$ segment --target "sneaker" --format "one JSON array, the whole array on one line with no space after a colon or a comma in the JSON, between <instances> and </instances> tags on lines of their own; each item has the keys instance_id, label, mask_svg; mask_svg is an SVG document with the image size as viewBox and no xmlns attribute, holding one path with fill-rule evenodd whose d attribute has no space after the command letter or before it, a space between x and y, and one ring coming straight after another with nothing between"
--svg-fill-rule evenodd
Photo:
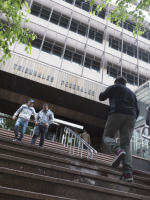
<instances>
[{"instance_id":1,"label":"sneaker","mask_svg":"<svg viewBox=\"0 0 150 200\"><path fill-rule=\"evenodd\" d=\"M22 142L21 141L18 137L17 140L18 142Z\"/></svg>"},{"instance_id":2,"label":"sneaker","mask_svg":"<svg viewBox=\"0 0 150 200\"><path fill-rule=\"evenodd\" d=\"M121 180L128 182L133 182L134 181L133 177L131 173L127 173L129 174L124 174L120 177L120 181Z\"/></svg>"},{"instance_id":3,"label":"sneaker","mask_svg":"<svg viewBox=\"0 0 150 200\"><path fill-rule=\"evenodd\" d=\"M14 141L18 140L18 136L15 136L13 140Z\"/></svg>"},{"instance_id":4,"label":"sneaker","mask_svg":"<svg viewBox=\"0 0 150 200\"><path fill-rule=\"evenodd\" d=\"M119 165L121 161L125 156L126 154L124 150L120 149L117 153L112 163L112 167L115 168L117 168Z\"/></svg>"}]
</instances>

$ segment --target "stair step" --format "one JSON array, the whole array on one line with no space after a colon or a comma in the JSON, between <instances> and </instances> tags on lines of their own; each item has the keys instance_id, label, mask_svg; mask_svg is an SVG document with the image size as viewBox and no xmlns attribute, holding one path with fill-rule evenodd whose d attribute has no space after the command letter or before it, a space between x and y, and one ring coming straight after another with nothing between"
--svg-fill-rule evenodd
<instances>
[{"instance_id":1,"label":"stair step","mask_svg":"<svg viewBox=\"0 0 150 200\"><path fill-rule=\"evenodd\" d=\"M118 180L112 177L107 177L103 175L94 175L90 174L90 173L77 171L72 169L68 169L66 168L53 165L47 164L25 159L13 157L14 156L9 156L0 154L0 167L3 168L11 168L11 170L27 172L27 173L31 173L44 176L57 178L76 182L80 183L84 183L93 186L103 187L111 189L112 188L116 190L124 191L141 195L148 196L150 195L150 189L149 185L150 183L149 179L145 179L145 183L146 182L148 186L143 185L134 183L131 184L123 181ZM136 180L139 177L135 177Z\"/></svg>"},{"instance_id":2,"label":"stair step","mask_svg":"<svg viewBox=\"0 0 150 200\"><path fill-rule=\"evenodd\" d=\"M22 171L12 170L4 168L0 168L0 186L4 187L13 188L18 190L22 190L39 193L51 195L55 196L59 196L67 198L72 198L76 199L81 200L85 199L90 200L94 198L94 200L98 200L102 198L104 199L121 200L119 199L126 200L138 199L141 200L146 200L150 199L150 197L137 194L132 194L128 192L118 191L117 190L100 187L88 185L87 184L72 182L73 181L64 180L56 178L39 175L31 173L24 172Z\"/></svg>"},{"instance_id":3,"label":"stair step","mask_svg":"<svg viewBox=\"0 0 150 200\"><path fill-rule=\"evenodd\" d=\"M120 173L118 168L114 170L106 163L101 162L88 159L82 159L78 157L63 154L63 155L56 151L48 150L44 148L38 147L33 147L30 145L10 141L8 142L14 143L12 144L18 148L2 145L0 145L0 153L22 158L26 159L31 160L37 161L42 163L46 163L59 166L68 168L69 169L73 169L77 170L81 172L86 172L90 173L94 175L101 175L114 178L119 179L122 173L121 172ZM150 174L146 172L147 178L145 178L145 174L143 177L143 173L138 171L138 176L134 176L135 178L135 182L140 184L149 185L149 178Z\"/></svg>"},{"instance_id":4,"label":"stair step","mask_svg":"<svg viewBox=\"0 0 150 200\"><path fill-rule=\"evenodd\" d=\"M44 145L44 147L49 148L55 148L59 149L59 150L64 152L68 152L70 150L66 147L64 147L64 145L60 143L51 141L49 140L45 140ZM14 136L14 132L2 129L0 129L0 137L2 137L6 139L10 139L13 140ZM97 155L97 160L99 160L104 159L105 161L112 162L113 158L113 156L103 154L99 153ZM28 144L32 143L31 142L32 137L29 135L25 135L22 142ZM86 153L85 155L86 150L83 150L83 157L85 156L86 158ZM39 143L39 139L38 137L36 144L37 147ZM75 151L77 151L77 148L75 148Z\"/></svg>"},{"instance_id":5,"label":"stair step","mask_svg":"<svg viewBox=\"0 0 150 200\"><path fill-rule=\"evenodd\" d=\"M48 195L43 194L39 193L32 192L21 190L10 188L0 186L0 196L1 200L13 200L11 199L18 200L33 200L31 199L36 200L72 200L74 199L70 199L56 196Z\"/></svg>"}]
</instances>

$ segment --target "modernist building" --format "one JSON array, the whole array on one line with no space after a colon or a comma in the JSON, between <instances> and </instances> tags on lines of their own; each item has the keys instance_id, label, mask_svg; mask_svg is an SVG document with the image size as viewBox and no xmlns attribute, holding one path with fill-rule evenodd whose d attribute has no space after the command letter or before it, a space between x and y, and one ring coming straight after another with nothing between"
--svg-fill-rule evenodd
<instances>
[{"instance_id":1,"label":"modernist building","mask_svg":"<svg viewBox=\"0 0 150 200\"><path fill-rule=\"evenodd\" d=\"M134 28L135 24L131 23L132 15L126 23L121 23L117 28L115 24L105 20L108 15L115 7L110 6L93 16L88 13L92 10L88 4L81 0L32 0L28 2L31 9L31 14L25 16L30 19L29 23L25 24L23 19L23 27L28 28L37 35L37 39L32 42L32 53L28 55L24 52L24 45L16 43L11 47L12 55L11 59L6 62L5 66L0 63L0 112L12 115L19 106L24 103L30 98L35 99L35 107L36 111L41 110L43 102L48 102L50 108L54 113L57 120L50 128L48 138L61 143L63 135L63 129L65 125L69 126L76 132L81 133L83 126L91 136L92 145L98 152L109 153L102 143L102 137L109 110L109 101L99 102L98 98L101 91L105 90L107 86L113 84L115 78L121 74L129 81L127 86L134 90L139 86L144 84L150 77L150 71L149 67L150 59L150 36L149 23L145 22L146 32L141 36L134 38L132 32ZM134 155L145 157L143 154L138 155L136 147ZM2 14L1 18L6 19ZM33 126L33 122L29 125ZM96 3L101 3L97 0Z\"/></svg>"}]
</instances>

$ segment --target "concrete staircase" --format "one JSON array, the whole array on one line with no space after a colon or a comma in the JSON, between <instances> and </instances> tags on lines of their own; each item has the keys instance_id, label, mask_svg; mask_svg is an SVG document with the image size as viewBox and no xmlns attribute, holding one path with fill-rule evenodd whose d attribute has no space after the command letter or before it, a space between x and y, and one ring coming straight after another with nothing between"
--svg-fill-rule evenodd
<instances>
[{"instance_id":1,"label":"concrete staircase","mask_svg":"<svg viewBox=\"0 0 150 200\"><path fill-rule=\"evenodd\" d=\"M127 183L119 180L121 173L121 167L115 170L110 167L110 164L113 158L109 156L101 154L98 155L99 160L92 160L84 157L82 158L68 154L68 149L63 147L63 145L54 142L46 141L44 147L32 146L30 145L31 139L30 135L25 137L23 142L13 142L12 139L14 136L11 132L1 129L0 134L0 200L13 200L31 200L35 199L52 200L68 199L91 200L106 200L110 199L115 200L134 200L132 199L146 200L150 199L150 174L136 170L134 172L134 183Z\"/></svg>"}]
</instances>

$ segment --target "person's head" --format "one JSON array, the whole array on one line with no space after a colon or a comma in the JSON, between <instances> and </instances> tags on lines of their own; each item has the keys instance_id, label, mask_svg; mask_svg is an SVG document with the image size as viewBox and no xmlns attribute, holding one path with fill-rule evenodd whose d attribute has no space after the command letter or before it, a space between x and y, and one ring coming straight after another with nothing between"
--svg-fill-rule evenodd
<instances>
[{"instance_id":1,"label":"person's head","mask_svg":"<svg viewBox=\"0 0 150 200\"><path fill-rule=\"evenodd\" d=\"M34 102L34 100L30 99L28 102L28 106L30 107L33 106Z\"/></svg>"},{"instance_id":2,"label":"person's head","mask_svg":"<svg viewBox=\"0 0 150 200\"><path fill-rule=\"evenodd\" d=\"M87 130L84 130L84 133L87 133Z\"/></svg>"},{"instance_id":3,"label":"person's head","mask_svg":"<svg viewBox=\"0 0 150 200\"><path fill-rule=\"evenodd\" d=\"M43 105L43 110L46 111L48 110L48 105L49 104L45 103Z\"/></svg>"},{"instance_id":4,"label":"person's head","mask_svg":"<svg viewBox=\"0 0 150 200\"><path fill-rule=\"evenodd\" d=\"M127 82L127 81L124 77L120 76L121 77L117 77L114 82L114 84L121 84L126 86Z\"/></svg>"}]
</instances>

